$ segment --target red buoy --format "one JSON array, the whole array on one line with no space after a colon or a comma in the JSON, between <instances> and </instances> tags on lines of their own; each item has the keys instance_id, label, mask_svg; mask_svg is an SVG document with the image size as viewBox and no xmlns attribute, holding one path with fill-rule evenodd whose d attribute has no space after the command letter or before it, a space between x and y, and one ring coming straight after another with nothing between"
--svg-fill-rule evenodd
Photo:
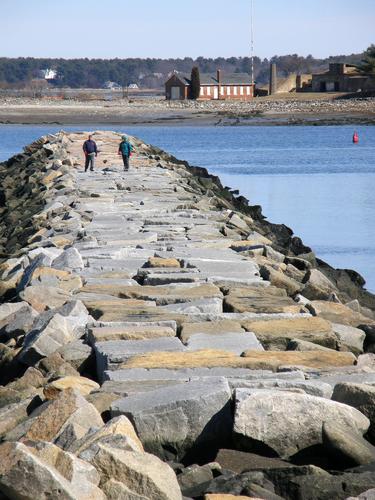
<instances>
[{"instance_id":1,"label":"red buoy","mask_svg":"<svg viewBox=\"0 0 375 500\"><path fill-rule=\"evenodd\" d=\"M355 131L353 135L353 143L357 144L359 141L359 137L357 132Z\"/></svg>"}]
</instances>

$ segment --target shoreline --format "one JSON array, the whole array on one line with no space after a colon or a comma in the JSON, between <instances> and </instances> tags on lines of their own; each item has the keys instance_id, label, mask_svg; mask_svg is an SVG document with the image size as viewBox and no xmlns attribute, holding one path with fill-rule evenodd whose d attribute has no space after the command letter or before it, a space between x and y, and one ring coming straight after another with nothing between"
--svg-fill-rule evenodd
<instances>
[{"instance_id":1,"label":"shoreline","mask_svg":"<svg viewBox=\"0 0 375 500\"><path fill-rule=\"evenodd\" d=\"M114 102L96 101L67 101L63 103L45 99L10 99L0 100L0 125L86 125L101 124L105 125L174 126L255 126L310 125L314 126L341 125L375 125L375 99L346 99L336 100L322 96L302 99L287 95L282 97L275 96L274 100L261 98L246 102L181 101L171 102L158 99Z\"/></svg>"}]
</instances>

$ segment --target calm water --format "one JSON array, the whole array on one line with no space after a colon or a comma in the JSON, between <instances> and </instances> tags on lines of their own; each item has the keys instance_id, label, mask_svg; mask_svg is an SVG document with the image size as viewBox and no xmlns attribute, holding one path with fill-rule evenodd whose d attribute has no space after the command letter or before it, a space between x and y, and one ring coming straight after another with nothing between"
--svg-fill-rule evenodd
<instances>
[{"instance_id":1,"label":"calm water","mask_svg":"<svg viewBox=\"0 0 375 500\"><path fill-rule=\"evenodd\" d=\"M355 269L366 278L368 290L375 290L375 127L361 126L357 128L360 138L360 144L354 145L350 142L354 127L332 126L325 127L130 127L121 130L140 137L147 142L152 143L195 165L204 166L211 172L220 175L224 185L236 188L254 204L262 205L264 213L270 221L288 225L323 259L335 267ZM0 125L0 161L21 150L23 146L41 135L58 131L62 127ZM92 129L120 129L109 126L94 125ZM86 130L87 126L66 127L65 130Z\"/></svg>"}]
</instances>

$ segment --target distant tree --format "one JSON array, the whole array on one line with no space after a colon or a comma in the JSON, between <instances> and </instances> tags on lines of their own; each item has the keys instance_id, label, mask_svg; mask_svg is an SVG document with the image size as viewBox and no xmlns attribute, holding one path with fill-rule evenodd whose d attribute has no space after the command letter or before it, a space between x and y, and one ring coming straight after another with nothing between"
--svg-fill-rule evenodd
<instances>
[{"instance_id":1,"label":"distant tree","mask_svg":"<svg viewBox=\"0 0 375 500\"><path fill-rule=\"evenodd\" d=\"M195 100L199 98L200 94L200 76L199 69L196 65L192 68L191 77L190 98Z\"/></svg>"},{"instance_id":2,"label":"distant tree","mask_svg":"<svg viewBox=\"0 0 375 500\"><path fill-rule=\"evenodd\" d=\"M373 44L364 52L364 56L361 62L357 67L361 73L370 74L375 74L375 45Z\"/></svg>"}]
</instances>

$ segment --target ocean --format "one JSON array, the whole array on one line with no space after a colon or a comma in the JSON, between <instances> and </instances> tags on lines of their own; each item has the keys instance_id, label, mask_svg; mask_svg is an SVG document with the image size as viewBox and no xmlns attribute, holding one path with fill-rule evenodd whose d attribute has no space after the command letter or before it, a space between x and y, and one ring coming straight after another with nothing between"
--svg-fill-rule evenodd
<instances>
[{"instance_id":1,"label":"ocean","mask_svg":"<svg viewBox=\"0 0 375 500\"><path fill-rule=\"evenodd\" d=\"M322 259L334 267L357 270L366 280L368 290L375 292L375 126L357 126L360 143L355 145L351 142L354 126L268 126L238 127L134 126L124 127L95 125L91 126L0 125L0 162L22 150L23 146L42 135L60 130L92 130L105 129L116 130L136 136L147 142L151 143L194 165L206 167L210 172L219 176L223 184L239 191L254 205L261 205L265 216L272 222L286 224Z\"/></svg>"}]
</instances>

